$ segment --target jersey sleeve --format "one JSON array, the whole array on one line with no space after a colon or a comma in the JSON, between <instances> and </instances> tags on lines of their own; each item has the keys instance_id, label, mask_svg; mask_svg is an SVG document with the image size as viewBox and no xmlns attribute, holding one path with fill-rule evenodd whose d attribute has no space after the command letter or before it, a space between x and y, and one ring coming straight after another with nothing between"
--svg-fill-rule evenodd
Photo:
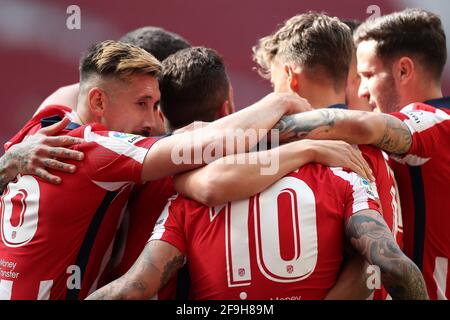
<instances>
[{"instance_id":1,"label":"jersey sleeve","mask_svg":"<svg viewBox=\"0 0 450 320\"><path fill-rule=\"evenodd\" d=\"M95 131L91 125L84 128L83 138L86 142L80 148L86 155L83 164L90 179L96 183L103 186L109 190L114 183L133 182L140 183L143 165L145 157L148 151L159 138L146 138L141 136L111 131Z\"/></svg>"},{"instance_id":2,"label":"jersey sleeve","mask_svg":"<svg viewBox=\"0 0 450 320\"><path fill-rule=\"evenodd\" d=\"M334 174L342 179L346 182L344 218L347 220L352 215L362 210L371 209L380 212L379 197L375 183L370 182L353 172L349 172L345 171L340 168L331 168Z\"/></svg>"},{"instance_id":3,"label":"jersey sleeve","mask_svg":"<svg viewBox=\"0 0 450 320\"><path fill-rule=\"evenodd\" d=\"M185 217L185 208L183 198L182 196L177 195L170 198L167 204L156 223L152 234L149 241L156 240L160 240L165 241L176 247L182 254L186 254L186 239L184 231Z\"/></svg>"},{"instance_id":4,"label":"jersey sleeve","mask_svg":"<svg viewBox=\"0 0 450 320\"><path fill-rule=\"evenodd\" d=\"M403 155L391 155L392 158L398 162L414 166L422 165L432 158L438 156L438 153L450 143L450 115L448 111L430 106L422 103L415 103L407 106L399 112L391 114L404 122L408 127L412 135L412 143L409 151Z\"/></svg>"}]
</instances>

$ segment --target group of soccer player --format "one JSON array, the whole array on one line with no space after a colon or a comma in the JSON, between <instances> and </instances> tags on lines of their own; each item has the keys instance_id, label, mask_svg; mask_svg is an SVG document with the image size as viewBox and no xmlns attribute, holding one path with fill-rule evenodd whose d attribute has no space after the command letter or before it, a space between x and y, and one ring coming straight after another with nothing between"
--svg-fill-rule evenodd
<instances>
[{"instance_id":1,"label":"group of soccer player","mask_svg":"<svg viewBox=\"0 0 450 320\"><path fill-rule=\"evenodd\" d=\"M1 218L0 265L0 299L304 299L447 299L450 295L448 271L450 252L450 204L444 200L450 183L450 98L442 95L441 80L447 54L445 33L438 15L419 9L408 9L357 24L309 11L286 20L274 33L260 39L252 52L260 74L271 81L274 92L235 113L232 89L221 54L210 48L194 47L180 36L157 27L145 27L132 31L117 41L108 40L92 45L80 59L80 82L57 90L42 103L30 121L5 146L6 153L0 158ZM280 146L274 140L267 151L258 144L269 130L279 132ZM255 132L256 139L233 137L230 149L230 132ZM270 158L279 161L276 172L262 174ZM213 161L195 155L197 151L216 150ZM173 161L180 151L188 161Z\"/></svg>"}]
</instances>

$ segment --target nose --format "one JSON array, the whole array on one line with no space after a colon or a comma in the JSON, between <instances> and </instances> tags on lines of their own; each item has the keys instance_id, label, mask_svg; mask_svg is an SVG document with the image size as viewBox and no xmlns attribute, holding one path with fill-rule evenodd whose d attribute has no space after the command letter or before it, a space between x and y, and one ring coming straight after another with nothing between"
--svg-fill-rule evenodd
<instances>
[{"instance_id":1,"label":"nose","mask_svg":"<svg viewBox=\"0 0 450 320\"><path fill-rule=\"evenodd\" d=\"M158 114L158 110L152 110L146 114L143 124L143 131L144 131L150 135L154 135L152 136L164 134L164 126L163 122L161 118Z\"/></svg>"},{"instance_id":2,"label":"nose","mask_svg":"<svg viewBox=\"0 0 450 320\"><path fill-rule=\"evenodd\" d=\"M358 96L361 98L369 99L370 98L370 94L367 85L367 81L363 79L362 78L358 89Z\"/></svg>"}]
</instances>

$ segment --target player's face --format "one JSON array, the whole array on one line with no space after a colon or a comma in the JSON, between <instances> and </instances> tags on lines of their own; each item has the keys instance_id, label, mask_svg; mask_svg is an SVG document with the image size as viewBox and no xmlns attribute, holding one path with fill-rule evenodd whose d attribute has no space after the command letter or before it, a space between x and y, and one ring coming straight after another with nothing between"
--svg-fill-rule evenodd
<instances>
[{"instance_id":1,"label":"player's face","mask_svg":"<svg viewBox=\"0 0 450 320\"><path fill-rule=\"evenodd\" d=\"M160 99L160 94L158 80L152 76L146 75L133 75L128 83L119 81L110 87L107 93L106 105L102 120L109 130L138 134L145 136L154 136L164 134L164 129L162 117L158 107Z\"/></svg>"},{"instance_id":2,"label":"player's face","mask_svg":"<svg viewBox=\"0 0 450 320\"><path fill-rule=\"evenodd\" d=\"M362 98L358 96L358 92L361 81L361 79L357 72L356 53L354 52L352 56L352 60L350 65L348 77L347 78L345 94L346 94L346 103L349 109L356 110L369 111L373 111L373 108L369 104L369 100L365 97Z\"/></svg>"},{"instance_id":3,"label":"player's face","mask_svg":"<svg viewBox=\"0 0 450 320\"><path fill-rule=\"evenodd\" d=\"M376 50L376 42L372 40L368 41L364 41L359 44L357 50L357 71L361 78L361 81L358 93L360 98L364 98L369 100L369 104L372 109L378 108L383 112L388 113L398 111L401 107L400 102L400 98L396 82L394 79L391 68L385 65L381 59L377 57Z\"/></svg>"}]
</instances>

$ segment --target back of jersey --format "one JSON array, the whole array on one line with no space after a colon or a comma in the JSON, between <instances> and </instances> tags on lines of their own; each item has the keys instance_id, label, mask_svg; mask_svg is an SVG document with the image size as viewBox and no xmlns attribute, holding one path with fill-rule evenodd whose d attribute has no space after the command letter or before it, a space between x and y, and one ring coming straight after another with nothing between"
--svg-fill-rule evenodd
<instances>
[{"instance_id":1,"label":"back of jersey","mask_svg":"<svg viewBox=\"0 0 450 320\"><path fill-rule=\"evenodd\" d=\"M335 283L341 266L344 240L344 223L352 214L364 209L379 208L375 201L376 191L369 183L353 173L346 172L339 168L329 168L324 166L311 164L303 167L281 179L263 192L251 198L212 208L205 207L194 201L179 196L167 207L154 231L151 239L160 239L171 243L187 256L191 280L191 299L322 299Z\"/></svg>"}]
</instances>

